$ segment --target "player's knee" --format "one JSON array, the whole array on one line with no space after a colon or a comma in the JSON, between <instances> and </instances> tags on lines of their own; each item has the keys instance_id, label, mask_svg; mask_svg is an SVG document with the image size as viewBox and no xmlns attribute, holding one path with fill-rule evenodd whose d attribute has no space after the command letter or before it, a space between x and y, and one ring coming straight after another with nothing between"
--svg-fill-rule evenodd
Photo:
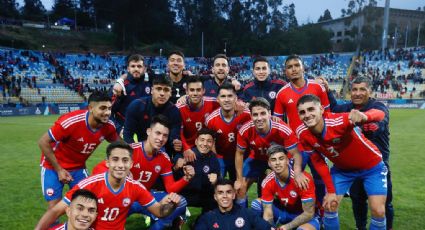
<instances>
[{"instance_id":1,"label":"player's knee","mask_svg":"<svg viewBox=\"0 0 425 230\"><path fill-rule=\"evenodd\" d=\"M385 205L376 205L373 207L371 207L371 215L374 217L378 217L382 218L385 217Z\"/></svg>"}]
</instances>

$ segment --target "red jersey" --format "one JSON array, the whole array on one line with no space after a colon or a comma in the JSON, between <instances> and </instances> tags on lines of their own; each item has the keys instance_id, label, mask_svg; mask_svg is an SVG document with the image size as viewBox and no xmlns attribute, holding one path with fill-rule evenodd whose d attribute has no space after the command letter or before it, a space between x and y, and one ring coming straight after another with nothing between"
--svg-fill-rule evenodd
<instances>
[{"instance_id":1,"label":"red jersey","mask_svg":"<svg viewBox=\"0 0 425 230\"><path fill-rule=\"evenodd\" d=\"M73 193L79 189L86 189L94 193L98 200L98 213L97 218L93 226L96 230L111 229L125 229L125 224L128 212L133 202L137 201L143 206L148 207L157 202L148 190L141 184L134 180L128 177L124 180L126 181L118 191L113 191L107 179L109 173L103 173L92 176L85 179L80 182L69 191L66 194L63 200L69 205Z\"/></svg>"},{"instance_id":2,"label":"red jersey","mask_svg":"<svg viewBox=\"0 0 425 230\"><path fill-rule=\"evenodd\" d=\"M68 227L67 223L62 223L64 224L60 224L53 227L49 228L49 230L67 230L68 228ZM94 230L94 228L88 228L88 230Z\"/></svg>"},{"instance_id":3,"label":"red jersey","mask_svg":"<svg viewBox=\"0 0 425 230\"><path fill-rule=\"evenodd\" d=\"M285 113L288 119L287 121L289 125L294 131L298 126L302 124L298 114L297 107L297 103L299 99L304 95L310 94L318 96L320 98L322 106L327 110L329 110L329 102L325 88L321 85L317 83L312 80L306 80L306 84L301 88L297 88L291 83L285 85L278 93L276 97L275 105L274 110L274 115L282 117Z\"/></svg>"},{"instance_id":4,"label":"red jersey","mask_svg":"<svg viewBox=\"0 0 425 230\"><path fill-rule=\"evenodd\" d=\"M382 157L380 152L377 147L362 134L361 130L351 124L349 117L349 113L325 113L324 118L325 126L321 136L316 136L310 132L305 125L300 125L296 131L297 135L306 151L311 153L315 150L325 156L334 163L335 166L343 170L364 170L372 168L382 161ZM313 164L322 158L320 156L317 152L312 155Z\"/></svg>"},{"instance_id":5,"label":"red jersey","mask_svg":"<svg viewBox=\"0 0 425 230\"><path fill-rule=\"evenodd\" d=\"M144 185L149 191L161 174L167 192L179 192L183 187L189 183L182 178L178 182L174 181L172 169L172 164L169 157L166 153L162 151L158 151L154 156L150 157L147 156L144 149L144 142L134 143L130 145L133 149L133 166L130 170L130 177ZM103 173L107 171L106 161L103 161L94 167L93 174Z\"/></svg>"},{"instance_id":6,"label":"red jersey","mask_svg":"<svg viewBox=\"0 0 425 230\"><path fill-rule=\"evenodd\" d=\"M60 117L48 131L50 138L57 143L52 143L52 148L53 146L55 156L60 166L68 170L85 168L86 161L98 146L105 139L110 142L115 141L118 137L115 127L112 121L109 121L100 128L96 130L91 129L88 123L89 112L86 110L78 110L65 114ZM53 169L53 167L43 154L41 154L41 166L49 169Z\"/></svg>"},{"instance_id":7,"label":"red jersey","mask_svg":"<svg viewBox=\"0 0 425 230\"><path fill-rule=\"evenodd\" d=\"M270 120L270 131L266 134L262 134L258 133L256 129L253 121L251 120L245 124L241 127L238 133L237 142L238 148L245 150L246 148L250 149L249 157L254 159L267 161L268 157L265 153L272 143L278 144L284 146L288 150L298 147L297 146L298 141L297 138L290 128L283 121L277 122Z\"/></svg>"},{"instance_id":8,"label":"red jersey","mask_svg":"<svg viewBox=\"0 0 425 230\"><path fill-rule=\"evenodd\" d=\"M235 159L236 145L236 138L238 131L242 126L243 124L247 122L251 119L250 112L247 108L239 115L235 114L231 121L227 122L222 115L221 107L209 115L206 120L205 124L207 128L213 130L217 133L216 144L217 157L220 158L231 159Z\"/></svg>"},{"instance_id":9,"label":"red jersey","mask_svg":"<svg viewBox=\"0 0 425 230\"><path fill-rule=\"evenodd\" d=\"M315 202L315 187L314 182L310 174L303 172L303 173L309 180L308 189L304 190L298 187L294 179L294 173L292 169L288 169L290 170L290 176L283 186L275 175L275 172L271 172L262 182L262 192L261 199L263 203L272 204L275 197L276 196L281 204L287 212L294 214L299 214L303 212L302 203L307 202Z\"/></svg>"},{"instance_id":10,"label":"red jersey","mask_svg":"<svg viewBox=\"0 0 425 230\"><path fill-rule=\"evenodd\" d=\"M197 137L197 132L204 126L206 117L212 112L219 107L219 104L217 103L215 98L211 97L205 97L204 95L201 107L199 109L191 107L189 101L184 105L176 104L177 108L179 109L182 122L181 131L181 138L183 147L183 151L190 149L195 146L195 141Z\"/></svg>"}]
</instances>

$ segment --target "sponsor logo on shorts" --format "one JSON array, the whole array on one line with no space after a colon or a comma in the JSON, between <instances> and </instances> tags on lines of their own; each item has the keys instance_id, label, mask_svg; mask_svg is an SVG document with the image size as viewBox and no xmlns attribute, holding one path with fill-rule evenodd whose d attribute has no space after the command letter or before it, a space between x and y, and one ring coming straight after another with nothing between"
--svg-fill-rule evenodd
<instances>
[{"instance_id":1,"label":"sponsor logo on shorts","mask_svg":"<svg viewBox=\"0 0 425 230\"><path fill-rule=\"evenodd\" d=\"M50 196L54 195L54 189L50 188L49 187L46 191L46 193L49 197Z\"/></svg>"}]
</instances>

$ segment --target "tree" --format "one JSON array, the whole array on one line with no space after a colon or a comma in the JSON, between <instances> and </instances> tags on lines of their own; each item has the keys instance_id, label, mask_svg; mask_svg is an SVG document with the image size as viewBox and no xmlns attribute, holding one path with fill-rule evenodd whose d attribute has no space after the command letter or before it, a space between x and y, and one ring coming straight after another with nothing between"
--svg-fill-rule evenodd
<instances>
[{"instance_id":1,"label":"tree","mask_svg":"<svg viewBox=\"0 0 425 230\"><path fill-rule=\"evenodd\" d=\"M297 27L298 27L298 23L295 15L295 7L294 3L293 3L289 5L288 16L288 29L293 29Z\"/></svg>"},{"instance_id":2,"label":"tree","mask_svg":"<svg viewBox=\"0 0 425 230\"><path fill-rule=\"evenodd\" d=\"M41 21L44 19L46 11L41 1L39 0L24 0L24 5L22 8L22 15L24 19L28 20Z\"/></svg>"},{"instance_id":3,"label":"tree","mask_svg":"<svg viewBox=\"0 0 425 230\"><path fill-rule=\"evenodd\" d=\"M18 5L15 0L0 0L0 17L9 18L17 18L19 17L19 13L17 9Z\"/></svg>"},{"instance_id":4,"label":"tree","mask_svg":"<svg viewBox=\"0 0 425 230\"><path fill-rule=\"evenodd\" d=\"M76 8L74 5L74 1L72 0L55 0L55 3L52 10L53 10L53 13L52 13L54 20L57 20L64 17L73 18L74 18L76 11L75 13Z\"/></svg>"},{"instance_id":5,"label":"tree","mask_svg":"<svg viewBox=\"0 0 425 230\"><path fill-rule=\"evenodd\" d=\"M331 20L333 19L329 10L327 9L325 10L323 15L319 17L318 22L327 21L327 20Z\"/></svg>"}]
</instances>

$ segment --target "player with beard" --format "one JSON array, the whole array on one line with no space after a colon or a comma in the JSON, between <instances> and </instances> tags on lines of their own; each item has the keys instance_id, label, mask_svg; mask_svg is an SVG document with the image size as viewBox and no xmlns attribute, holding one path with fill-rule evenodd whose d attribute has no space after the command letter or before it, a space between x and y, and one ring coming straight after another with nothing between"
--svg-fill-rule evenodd
<instances>
[{"instance_id":1,"label":"player with beard","mask_svg":"<svg viewBox=\"0 0 425 230\"><path fill-rule=\"evenodd\" d=\"M150 95L151 85L151 79L146 79L146 68L143 55L137 54L132 54L127 59L127 73L120 77L114 85L113 88L112 104L113 102L112 111L112 116L111 118L114 122L117 128L117 132L120 133L124 124L126 111L128 106L133 100Z\"/></svg>"},{"instance_id":2,"label":"player with beard","mask_svg":"<svg viewBox=\"0 0 425 230\"><path fill-rule=\"evenodd\" d=\"M42 152L41 159L41 173L42 191L45 199L48 203L49 209L61 200L64 185L69 183L70 189L80 181L88 176L86 168L86 161L105 138L109 142L119 139L113 122L109 120L112 105L111 100L107 94L102 92L94 92L89 97L88 101L89 105L87 110L78 110L62 115L46 133L42 135L38 143Z\"/></svg>"}]
</instances>

